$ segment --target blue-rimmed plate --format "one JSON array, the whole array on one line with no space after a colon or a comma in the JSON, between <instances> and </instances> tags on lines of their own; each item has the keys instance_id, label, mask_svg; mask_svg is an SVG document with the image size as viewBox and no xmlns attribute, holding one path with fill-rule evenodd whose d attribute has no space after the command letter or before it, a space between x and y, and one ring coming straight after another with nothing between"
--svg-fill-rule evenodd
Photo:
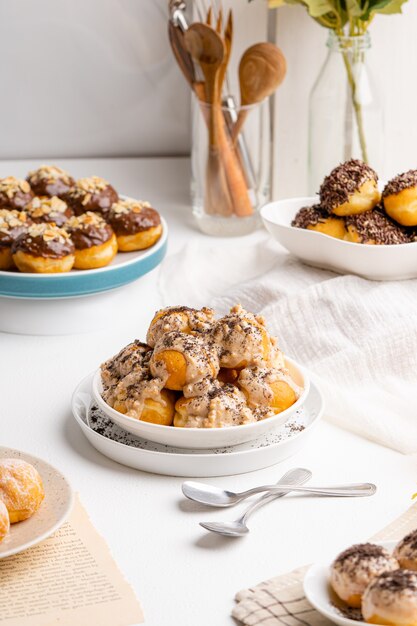
<instances>
[{"instance_id":1,"label":"blue-rimmed plate","mask_svg":"<svg viewBox=\"0 0 417 626\"><path fill-rule=\"evenodd\" d=\"M118 253L112 262L106 267L90 270L73 270L67 273L59 274L36 274L0 271L0 296L14 298L34 298L38 299L51 298L68 298L92 294L111 290L120 287L133 281L144 275L160 264L166 254L168 233L168 228L165 220L161 218L163 230L160 240L152 247L144 251L124 253Z\"/></svg>"}]
</instances>

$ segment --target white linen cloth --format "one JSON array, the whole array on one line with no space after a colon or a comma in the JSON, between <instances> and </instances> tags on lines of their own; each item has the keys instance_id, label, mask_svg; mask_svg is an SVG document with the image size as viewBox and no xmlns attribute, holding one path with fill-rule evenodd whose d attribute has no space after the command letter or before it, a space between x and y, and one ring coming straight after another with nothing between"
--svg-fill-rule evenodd
<instances>
[{"instance_id":1,"label":"white linen cloth","mask_svg":"<svg viewBox=\"0 0 417 626\"><path fill-rule=\"evenodd\" d=\"M404 453L417 452L417 280L390 282L374 282L350 275L340 275L306 266L286 253L263 234L256 242L248 244L246 238L229 242L213 243L191 242L180 252L166 259L159 277L160 294L164 305L184 304L190 306L211 305L221 314L236 303L265 317L270 332L278 337L280 348L305 367L324 393L327 418L342 427Z\"/></svg>"}]
</instances>

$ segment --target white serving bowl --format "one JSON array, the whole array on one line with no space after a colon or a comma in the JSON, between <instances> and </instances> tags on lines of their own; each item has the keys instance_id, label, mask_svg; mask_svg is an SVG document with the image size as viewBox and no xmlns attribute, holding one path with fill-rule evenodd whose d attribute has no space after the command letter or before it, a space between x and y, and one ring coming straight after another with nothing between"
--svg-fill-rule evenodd
<instances>
[{"instance_id":1,"label":"white serving bowl","mask_svg":"<svg viewBox=\"0 0 417 626\"><path fill-rule=\"evenodd\" d=\"M101 394L103 390L100 369L94 374L92 386L93 396L99 407L112 421L130 433L157 443L180 448L197 449L208 449L239 445L256 439L260 436L277 428L285 423L304 403L308 395L310 384L307 374L300 366L286 357L285 362L293 378L298 385L303 388L303 392L297 401L290 407L274 416L258 422L243 425L219 428L180 428L155 424L135 419L118 412L105 402Z\"/></svg>"},{"instance_id":2,"label":"white serving bowl","mask_svg":"<svg viewBox=\"0 0 417 626\"><path fill-rule=\"evenodd\" d=\"M276 240L290 252L306 263L310 265L344 274L355 274L373 280L399 280L417 278L417 242L395 245L370 245L353 243L337 239L315 231L292 227L291 222L300 208L318 203L318 196L311 196L281 200L269 203L261 209L261 215L266 228Z\"/></svg>"}]
</instances>

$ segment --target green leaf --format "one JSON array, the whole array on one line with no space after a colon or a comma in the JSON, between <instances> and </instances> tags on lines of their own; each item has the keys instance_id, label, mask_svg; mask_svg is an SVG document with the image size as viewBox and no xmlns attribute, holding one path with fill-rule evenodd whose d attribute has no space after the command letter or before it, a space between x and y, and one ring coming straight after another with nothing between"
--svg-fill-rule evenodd
<instances>
[{"instance_id":1,"label":"green leaf","mask_svg":"<svg viewBox=\"0 0 417 626\"><path fill-rule=\"evenodd\" d=\"M362 18L367 20L373 15L377 13L388 15L391 14L402 13L402 5L408 0L369 0L368 9Z\"/></svg>"},{"instance_id":2,"label":"green leaf","mask_svg":"<svg viewBox=\"0 0 417 626\"><path fill-rule=\"evenodd\" d=\"M364 12L364 8L363 8L361 0L346 0L346 10L348 14L351 18L357 18L361 17Z\"/></svg>"},{"instance_id":3,"label":"green leaf","mask_svg":"<svg viewBox=\"0 0 417 626\"><path fill-rule=\"evenodd\" d=\"M320 17L325 15L328 13L337 13L337 8L336 3L332 0L305 0L305 4L310 15L314 18Z\"/></svg>"}]
</instances>

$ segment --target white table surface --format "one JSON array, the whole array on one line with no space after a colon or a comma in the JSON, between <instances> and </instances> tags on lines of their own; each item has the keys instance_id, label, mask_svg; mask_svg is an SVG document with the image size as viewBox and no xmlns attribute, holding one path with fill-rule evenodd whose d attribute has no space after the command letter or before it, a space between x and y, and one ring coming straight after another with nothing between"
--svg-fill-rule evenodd
<instances>
[{"instance_id":1,"label":"white table surface","mask_svg":"<svg viewBox=\"0 0 417 626\"><path fill-rule=\"evenodd\" d=\"M411 504L411 494L416 491L417 473L416 456L405 456L341 430L324 420L316 430L309 447L280 465L254 473L234 477L209 479L211 483L242 490L257 484L275 482L283 472L294 466L303 466L313 470L315 484L372 481L378 485L378 494L372 498L344 499L288 497L261 509L251 521L252 533L243 539L229 540L207 534L197 523L201 519L234 519L239 510L204 510L181 498L181 479L141 473L110 461L93 449L70 415L70 396L76 384L103 360L135 337L143 337L152 312L160 305L156 285L157 269L131 287L131 306L136 315L126 320L122 311L111 329L82 335L46 337L0 334L1 399L0 444L31 452L58 466L70 479L97 529L105 538L115 559L140 600L149 626L229 626L234 623L230 616L235 592L265 579L318 559L325 553L331 554L353 542L364 540L398 516ZM185 159L89 159L56 161L77 176L95 174L103 175L125 194L150 199L168 220L170 231L169 252L175 251L191 237L200 239L202 248L214 241L198 233L192 225L188 196L189 162ZM0 177L8 174L23 175L38 162L0 162ZM219 240L218 245L227 245L227 241Z\"/></svg>"}]
</instances>

